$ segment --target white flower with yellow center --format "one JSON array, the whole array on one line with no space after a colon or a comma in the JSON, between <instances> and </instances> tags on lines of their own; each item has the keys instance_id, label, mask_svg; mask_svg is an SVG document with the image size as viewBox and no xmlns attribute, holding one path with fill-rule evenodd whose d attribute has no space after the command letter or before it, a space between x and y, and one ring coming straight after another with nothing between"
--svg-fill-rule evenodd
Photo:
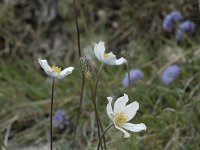
<instances>
[{"instance_id":1,"label":"white flower with yellow center","mask_svg":"<svg viewBox=\"0 0 200 150\"><path fill-rule=\"evenodd\" d=\"M107 105L107 113L110 118L113 122L116 128L123 132L124 134L124 138L126 138L130 137L130 135L126 130L127 130L134 132L139 132L143 130L146 130L146 125L142 123L138 124L127 123L134 117L136 113L139 108L139 103L135 101L130 104L126 106L126 102L127 103L129 99L127 95L128 94L123 94L125 95L119 98L118 98L114 104L114 110L113 110L111 105L113 97L107 97L108 101L109 101ZM127 129L125 130L123 129Z\"/></svg>"},{"instance_id":2,"label":"white flower with yellow center","mask_svg":"<svg viewBox=\"0 0 200 150\"><path fill-rule=\"evenodd\" d=\"M38 59L39 63L46 73L46 74L50 76L58 79L62 79L68 75L71 74L74 69L74 67L70 67L66 68L65 69L61 71L61 68L54 66L50 67L47 61L48 60L44 60Z\"/></svg>"},{"instance_id":3,"label":"white flower with yellow center","mask_svg":"<svg viewBox=\"0 0 200 150\"><path fill-rule=\"evenodd\" d=\"M94 52L96 56L99 60L100 61L103 63L110 65L121 65L127 62L127 60L122 57L119 59L116 58L116 54L115 56L111 51L110 53L106 53L105 50L104 42L101 41L97 44L96 45L95 43Z\"/></svg>"}]
</instances>

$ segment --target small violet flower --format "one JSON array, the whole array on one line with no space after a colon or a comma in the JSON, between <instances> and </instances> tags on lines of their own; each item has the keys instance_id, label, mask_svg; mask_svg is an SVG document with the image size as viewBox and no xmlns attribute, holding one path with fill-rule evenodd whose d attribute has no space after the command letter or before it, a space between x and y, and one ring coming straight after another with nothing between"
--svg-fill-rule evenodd
<instances>
[{"instance_id":1,"label":"small violet flower","mask_svg":"<svg viewBox=\"0 0 200 150\"><path fill-rule=\"evenodd\" d=\"M183 37L183 33L182 30L178 29L176 29L175 33L175 37L178 42L181 42Z\"/></svg>"},{"instance_id":2,"label":"small violet flower","mask_svg":"<svg viewBox=\"0 0 200 150\"><path fill-rule=\"evenodd\" d=\"M190 21L191 20L187 20L183 22L182 22L179 27L182 31L188 34L192 34L195 30L195 26L194 22Z\"/></svg>"},{"instance_id":3,"label":"small violet flower","mask_svg":"<svg viewBox=\"0 0 200 150\"><path fill-rule=\"evenodd\" d=\"M48 60L44 60L38 59L39 63L43 69L46 73L46 74L50 76L58 79L62 79L68 75L71 74L74 69L74 67L70 67L66 68L65 69L61 71L61 68L54 66L50 67L47 61Z\"/></svg>"},{"instance_id":4,"label":"small violet flower","mask_svg":"<svg viewBox=\"0 0 200 150\"><path fill-rule=\"evenodd\" d=\"M114 109L112 109L112 105L111 105L113 98L111 97L107 97L108 101L107 108L106 106L107 112L107 114L114 124L116 129L117 129L123 132L124 134L124 138L126 138L130 137L130 135L126 130L127 130L134 132L139 132L143 130L146 130L146 125L142 123L138 124L127 123L134 117L136 113L139 108L139 103L135 101L136 102L133 102L128 105L126 105L129 99L127 95L128 94L123 94L125 95L121 97L116 100L114 104ZM123 129L127 129L125 130Z\"/></svg>"},{"instance_id":5,"label":"small violet flower","mask_svg":"<svg viewBox=\"0 0 200 150\"><path fill-rule=\"evenodd\" d=\"M182 33L189 34L190 34L194 33L196 25L195 27L195 25L192 21L186 20L188 21L185 21L180 24L178 29L176 30L175 35L177 41L180 42L182 41L183 37L184 34Z\"/></svg>"},{"instance_id":6,"label":"small violet flower","mask_svg":"<svg viewBox=\"0 0 200 150\"><path fill-rule=\"evenodd\" d=\"M162 81L164 84L168 85L174 81L180 74L180 67L177 65L170 65L172 66L168 66L163 72L161 76Z\"/></svg>"},{"instance_id":7,"label":"small violet flower","mask_svg":"<svg viewBox=\"0 0 200 150\"><path fill-rule=\"evenodd\" d=\"M143 77L144 75L142 71L138 69L131 69L130 72L130 80L131 84L130 82L131 85L137 83L137 81ZM129 80L128 73L126 73L122 81L122 85L125 87L128 87L129 83Z\"/></svg>"},{"instance_id":8,"label":"small violet flower","mask_svg":"<svg viewBox=\"0 0 200 150\"><path fill-rule=\"evenodd\" d=\"M182 14L178 11L174 10L176 11L173 11L164 17L164 18L162 26L164 30L170 32L176 23L182 19Z\"/></svg>"},{"instance_id":9,"label":"small violet flower","mask_svg":"<svg viewBox=\"0 0 200 150\"><path fill-rule=\"evenodd\" d=\"M116 58L116 54L115 56L111 51L110 53L106 53L105 50L104 42L101 41L97 44L96 45L95 43L94 52L96 56L99 60L100 61L103 63L110 65L121 65L127 62L127 60L122 57L119 59Z\"/></svg>"},{"instance_id":10,"label":"small violet flower","mask_svg":"<svg viewBox=\"0 0 200 150\"><path fill-rule=\"evenodd\" d=\"M57 110L54 115L53 118L53 123L54 127L61 128L59 129L64 129L65 126L69 124L69 116L66 115L64 110Z\"/></svg>"},{"instance_id":11,"label":"small violet flower","mask_svg":"<svg viewBox=\"0 0 200 150\"><path fill-rule=\"evenodd\" d=\"M174 22L177 22L181 20L183 16L182 15L179 11L175 10L171 12L170 15L171 15Z\"/></svg>"}]
</instances>

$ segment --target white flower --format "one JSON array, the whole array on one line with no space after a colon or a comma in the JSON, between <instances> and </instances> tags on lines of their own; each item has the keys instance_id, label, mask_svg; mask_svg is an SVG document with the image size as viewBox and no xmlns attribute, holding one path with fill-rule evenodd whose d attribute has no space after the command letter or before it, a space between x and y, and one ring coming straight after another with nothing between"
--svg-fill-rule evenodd
<instances>
[{"instance_id":1,"label":"white flower","mask_svg":"<svg viewBox=\"0 0 200 150\"><path fill-rule=\"evenodd\" d=\"M99 60L100 61L103 63L110 65L121 65L127 62L127 60L122 57L119 59L117 59L115 55L111 52L110 53L106 53L105 50L104 42L101 41L97 44L95 44L94 51L94 52L96 56Z\"/></svg>"},{"instance_id":2,"label":"white flower","mask_svg":"<svg viewBox=\"0 0 200 150\"><path fill-rule=\"evenodd\" d=\"M65 69L61 71L61 68L57 67L54 66L50 67L47 61L48 60L44 60L38 59L39 63L46 73L48 75L52 77L54 77L58 79L62 79L68 75L71 74L74 69L74 67L70 67L66 68Z\"/></svg>"},{"instance_id":3,"label":"white flower","mask_svg":"<svg viewBox=\"0 0 200 150\"><path fill-rule=\"evenodd\" d=\"M113 122L116 128L123 132L124 134L124 138L126 138L130 137L130 134L126 131L124 129L134 132L139 132L143 130L146 130L146 125L142 123L138 124L126 123L129 121L134 117L136 113L139 108L139 103L135 101L130 104L126 106L126 102L127 103L129 99L127 95L128 94L123 94L125 95L119 98L118 98L114 104L114 110L113 110L111 105L113 97L107 97L108 101L109 101L107 105L107 113L110 118Z\"/></svg>"}]
</instances>

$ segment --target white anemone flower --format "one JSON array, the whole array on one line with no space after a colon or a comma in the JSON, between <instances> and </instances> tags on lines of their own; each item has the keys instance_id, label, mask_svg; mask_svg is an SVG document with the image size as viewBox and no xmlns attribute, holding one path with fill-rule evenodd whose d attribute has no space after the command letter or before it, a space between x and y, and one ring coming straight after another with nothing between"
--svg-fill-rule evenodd
<instances>
[{"instance_id":1,"label":"white anemone flower","mask_svg":"<svg viewBox=\"0 0 200 150\"><path fill-rule=\"evenodd\" d=\"M44 60L38 59L39 63L43 69L46 73L48 75L57 79L62 79L68 75L71 74L74 69L74 67L70 67L66 68L65 69L61 71L61 68L57 67L53 65L54 66L50 67L47 61L48 60Z\"/></svg>"},{"instance_id":2,"label":"white anemone flower","mask_svg":"<svg viewBox=\"0 0 200 150\"><path fill-rule=\"evenodd\" d=\"M113 122L116 128L124 133L124 138L126 138L130 137L130 135L126 130L127 130L134 132L139 132L143 130L146 130L146 126L144 123L136 124L128 123L128 121L129 121L134 117L136 113L139 108L139 103L136 101L133 102L126 106L126 102L127 103L129 99L127 95L128 94L123 94L125 95L119 98L118 98L114 104L114 110L113 110L111 105L113 98L111 97L107 97L108 101L107 108L107 113L110 118ZM123 129L127 129L125 130Z\"/></svg>"},{"instance_id":3,"label":"white anemone flower","mask_svg":"<svg viewBox=\"0 0 200 150\"><path fill-rule=\"evenodd\" d=\"M116 58L116 54L115 56L111 51L110 53L106 53L105 50L104 42L101 41L97 44L96 45L95 43L94 52L96 56L99 60L100 61L103 63L110 65L121 65L127 62L127 60L122 57L119 59Z\"/></svg>"}]
</instances>

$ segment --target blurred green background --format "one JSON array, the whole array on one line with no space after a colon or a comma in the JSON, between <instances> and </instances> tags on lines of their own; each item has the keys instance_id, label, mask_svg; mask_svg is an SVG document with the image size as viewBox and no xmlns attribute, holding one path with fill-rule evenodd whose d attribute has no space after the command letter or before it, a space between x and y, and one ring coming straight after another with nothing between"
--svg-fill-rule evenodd
<instances>
[{"instance_id":1,"label":"blurred green background","mask_svg":"<svg viewBox=\"0 0 200 150\"><path fill-rule=\"evenodd\" d=\"M200 15L199 4L197 0L168 0L164 1L158 0L123 0L119 1L113 0L77 0L81 43L81 48L83 55L90 59L94 69L92 77L95 81L97 71L100 65L93 52L94 44L101 40L106 43L106 48L119 56L124 55L124 49L129 53L131 68L139 68L144 72L144 76L138 84L131 87L132 102L136 100L140 103L140 108L136 116L132 121L136 123L145 123L147 127L147 132L133 133L133 150L177 150L181 149L190 150L198 150L200 146L200 68L200 42L199 33ZM49 143L49 119L51 78L46 75L39 65L37 58L47 59L49 64L64 67L71 66L76 68L74 72L62 81L56 80L54 111L61 109L69 116L69 123L63 130L54 128L54 144L59 148L62 144L70 145L72 141L81 86L81 73L77 48L77 39L72 0L1 0L0 5L0 117L0 129L1 141L5 140L6 133L8 133L8 149L11 150L34 147L40 149ZM128 93L128 89L122 86L121 81L127 71L126 66L106 66L101 73L98 90L98 107L104 127L109 126L109 119L106 113L107 96L119 97L124 93ZM86 82L83 104L80 121L76 149L95 149L98 140L94 114L89 87ZM171 10L178 10L183 14L184 18L192 20L196 25L196 32L182 43L178 45L173 34L164 32L162 28L162 20ZM114 150L129 149L132 139L123 139L120 131L113 128L106 135L108 148ZM161 82L160 75L165 67L174 63L179 65L181 69L181 74L176 81L169 85L165 85Z\"/></svg>"}]
</instances>

